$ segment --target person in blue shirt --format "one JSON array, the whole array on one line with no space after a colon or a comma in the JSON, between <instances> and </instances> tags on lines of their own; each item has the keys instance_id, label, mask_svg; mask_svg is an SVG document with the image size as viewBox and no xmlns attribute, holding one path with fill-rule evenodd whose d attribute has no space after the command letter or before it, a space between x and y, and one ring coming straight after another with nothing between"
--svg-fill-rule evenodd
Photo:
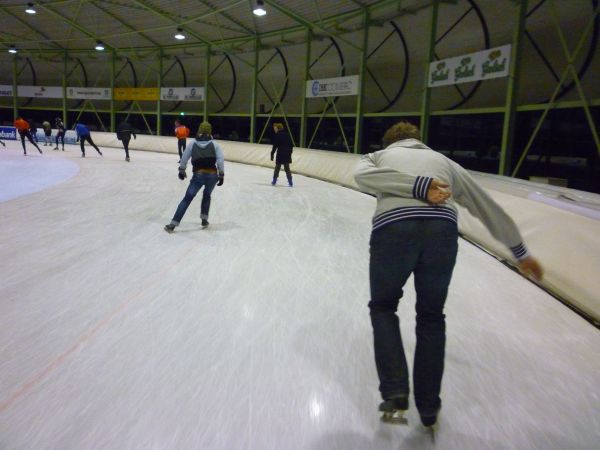
<instances>
[{"instance_id":1,"label":"person in blue shirt","mask_svg":"<svg viewBox=\"0 0 600 450\"><path fill-rule=\"evenodd\" d=\"M87 140L96 150L101 157L102 153L96 145L91 138L90 131L84 124L78 123L75 126L75 130L77 134L77 140L80 144L82 155L82 157L85 157L85 151L84 142Z\"/></svg>"},{"instance_id":2,"label":"person in blue shirt","mask_svg":"<svg viewBox=\"0 0 600 450\"><path fill-rule=\"evenodd\" d=\"M196 139L188 144L181 158L178 175L180 180L187 178L186 171L187 162L191 159L193 169L193 175L185 195L181 201L170 223L164 226L165 231L171 234L180 223L191 202L203 186L204 188L201 205L202 228L206 228L209 224L208 219L211 200L211 194L215 186L221 186L224 181L224 156L222 150L217 142L213 140L211 123L201 122Z\"/></svg>"}]
</instances>

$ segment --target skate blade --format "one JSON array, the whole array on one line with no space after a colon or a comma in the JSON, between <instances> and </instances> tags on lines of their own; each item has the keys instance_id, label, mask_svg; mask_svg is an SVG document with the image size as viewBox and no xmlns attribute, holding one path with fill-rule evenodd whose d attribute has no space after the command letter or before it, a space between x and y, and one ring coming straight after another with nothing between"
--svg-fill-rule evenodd
<instances>
[{"instance_id":1,"label":"skate blade","mask_svg":"<svg viewBox=\"0 0 600 450\"><path fill-rule=\"evenodd\" d=\"M394 412L383 412L381 419L382 422L385 423L397 425L408 425L408 420L404 416L404 411L398 411Z\"/></svg>"},{"instance_id":2,"label":"skate blade","mask_svg":"<svg viewBox=\"0 0 600 450\"><path fill-rule=\"evenodd\" d=\"M430 436L432 443L434 443L435 445L436 439L436 434L438 429L438 425L437 421L434 425L427 427L425 427L427 431L427 432Z\"/></svg>"}]
</instances>

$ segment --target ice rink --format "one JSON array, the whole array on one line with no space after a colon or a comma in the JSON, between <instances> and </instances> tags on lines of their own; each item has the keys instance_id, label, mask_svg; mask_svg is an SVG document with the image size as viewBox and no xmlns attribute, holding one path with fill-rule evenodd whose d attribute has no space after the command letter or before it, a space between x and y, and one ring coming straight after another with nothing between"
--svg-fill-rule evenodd
<instances>
[{"instance_id":1,"label":"ice rink","mask_svg":"<svg viewBox=\"0 0 600 450\"><path fill-rule=\"evenodd\" d=\"M84 160L75 145L60 153L43 146L43 157L29 145L27 158L13 140L0 150L0 261L0 449L363 449L600 449L600 332L558 301L468 242L462 241L446 308L448 336L442 412L435 444L421 426L414 406L408 413L409 426L381 425L377 411L379 401L368 310L368 241L375 200L365 194L297 175L294 188L270 186L271 170L226 162L225 186L215 188L208 229L201 229L197 196L174 235L163 231L189 183L177 180L177 155L132 151L132 163L125 163L123 150L105 148L102 159L90 147ZM410 281L399 311L407 353L414 350L414 293Z\"/></svg>"}]
</instances>

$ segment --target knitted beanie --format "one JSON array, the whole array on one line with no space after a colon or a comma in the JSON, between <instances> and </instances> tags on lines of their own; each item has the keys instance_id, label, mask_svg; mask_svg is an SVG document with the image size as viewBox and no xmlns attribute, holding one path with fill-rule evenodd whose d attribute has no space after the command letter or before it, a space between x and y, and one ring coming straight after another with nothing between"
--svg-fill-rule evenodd
<instances>
[{"instance_id":1,"label":"knitted beanie","mask_svg":"<svg viewBox=\"0 0 600 450\"><path fill-rule=\"evenodd\" d=\"M211 135L212 133L212 127L210 123L208 122L202 122L199 127L198 132L199 135L203 135L201 134L207 135Z\"/></svg>"}]
</instances>

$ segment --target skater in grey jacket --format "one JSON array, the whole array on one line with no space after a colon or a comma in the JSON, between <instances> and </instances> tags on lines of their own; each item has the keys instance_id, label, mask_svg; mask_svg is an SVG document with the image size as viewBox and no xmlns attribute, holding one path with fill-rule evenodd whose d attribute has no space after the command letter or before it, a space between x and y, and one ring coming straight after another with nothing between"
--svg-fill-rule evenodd
<instances>
[{"instance_id":1,"label":"skater in grey jacket","mask_svg":"<svg viewBox=\"0 0 600 450\"><path fill-rule=\"evenodd\" d=\"M435 424L441 404L440 393L444 361L445 335L445 319L443 309L457 253L457 203L467 208L470 213L481 220L495 238L509 247L523 273L537 279L542 278L542 269L536 260L530 255L514 222L496 202L478 185L464 168L423 144L419 139L419 129L404 121L389 128L384 137L385 149L362 157L355 173L355 180L362 191L376 195L377 201L370 243L370 314L374 335L375 356L383 402L380 407L385 419L394 420L393 414L400 414L408 408L409 380L396 311L406 280L413 273L416 293L416 329L417 341L413 371L414 397L422 422L426 427Z\"/></svg>"},{"instance_id":2,"label":"skater in grey jacket","mask_svg":"<svg viewBox=\"0 0 600 450\"><path fill-rule=\"evenodd\" d=\"M209 225L208 219L211 200L211 194L215 186L223 186L224 178L224 157L221 147L212 137L212 125L207 122L201 122L196 140L188 144L181 158L178 175L180 180L187 178L186 171L187 163L191 158L193 175L185 195L181 201L170 223L163 228L171 234L180 223L190 204L199 191L204 187L201 205L201 222L203 229Z\"/></svg>"}]
</instances>

